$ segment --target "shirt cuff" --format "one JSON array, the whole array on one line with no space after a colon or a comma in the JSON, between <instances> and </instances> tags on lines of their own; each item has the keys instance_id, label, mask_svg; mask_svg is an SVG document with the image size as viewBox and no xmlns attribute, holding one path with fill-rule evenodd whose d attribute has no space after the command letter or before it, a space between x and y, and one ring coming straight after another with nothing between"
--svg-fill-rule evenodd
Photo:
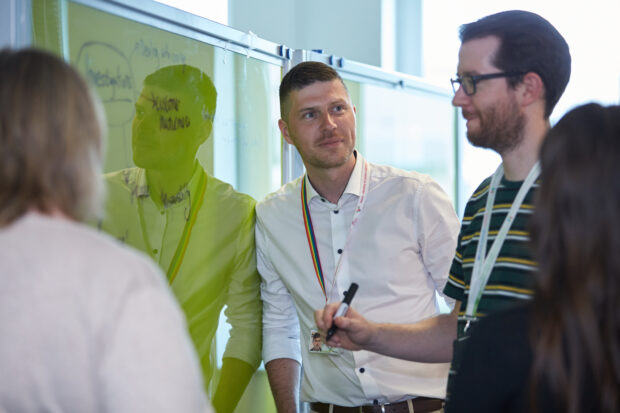
<instances>
[{"instance_id":1,"label":"shirt cuff","mask_svg":"<svg viewBox=\"0 0 620 413\"><path fill-rule=\"evenodd\" d=\"M290 329L273 329L263 331L263 359L265 364L274 359L287 358L295 360L301 364L302 360L301 355L299 336L299 332L291 333Z\"/></svg>"}]
</instances>

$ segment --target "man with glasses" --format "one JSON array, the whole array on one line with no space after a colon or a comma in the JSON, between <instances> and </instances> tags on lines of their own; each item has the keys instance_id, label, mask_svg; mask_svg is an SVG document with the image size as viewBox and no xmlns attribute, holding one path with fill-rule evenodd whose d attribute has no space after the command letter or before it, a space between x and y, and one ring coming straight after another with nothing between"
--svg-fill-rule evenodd
<instances>
[{"instance_id":1,"label":"man with glasses","mask_svg":"<svg viewBox=\"0 0 620 413\"><path fill-rule=\"evenodd\" d=\"M549 116L569 81L571 62L568 46L560 34L548 21L533 13L521 11L505 11L462 26L460 31L461 45L456 79L451 80L455 93L453 104L461 109L466 122L468 140L475 146L492 149L501 155L502 162L495 174L484 180L472 196L466 206L455 256L444 292L457 300L453 312L410 325L380 324L369 322L354 310L335 321L339 329L328 345L353 349L365 349L395 357L424 362L440 362L452 359L451 376L448 385L448 399L451 385L463 356L462 349L473 323L481 316L510 307L531 297L531 282L536 266L529 249L528 219L531 214L533 197L537 187L539 148L550 126ZM318 328L325 329L330 326L337 302L316 313Z\"/></svg>"}]
</instances>

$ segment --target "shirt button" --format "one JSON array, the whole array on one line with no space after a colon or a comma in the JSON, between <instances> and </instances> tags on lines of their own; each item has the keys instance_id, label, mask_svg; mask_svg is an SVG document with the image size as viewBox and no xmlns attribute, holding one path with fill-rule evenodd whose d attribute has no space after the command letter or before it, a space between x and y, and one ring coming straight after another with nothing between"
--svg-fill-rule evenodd
<instances>
[{"instance_id":1,"label":"shirt button","mask_svg":"<svg viewBox=\"0 0 620 413\"><path fill-rule=\"evenodd\" d=\"M363 367L359 369L360 374L361 373L364 373L365 371L365 367L364 369Z\"/></svg>"},{"instance_id":2,"label":"shirt button","mask_svg":"<svg viewBox=\"0 0 620 413\"><path fill-rule=\"evenodd\" d=\"M153 249L153 254L157 254L158 253L158 249Z\"/></svg>"},{"instance_id":3,"label":"shirt button","mask_svg":"<svg viewBox=\"0 0 620 413\"><path fill-rule=\"evenodd\" d=\"M342 249L338 249L337 252L338 254L342 254L343 250Z\"/></svg>"},{"instance_id":4,"label":"shirt button","mask_svg":"<svg viewBox=\"0 0 620 413\"><path fill-rule=\"evenodd\" d=\"M333 210L334 214L338 214L339 212L339 210L334 210L334 212Z\"/></svg>"},{"instance_id":5,"label":"shirt button","mask_svg":"<svg viewBox=\"0 0 620 413\"><path fill-rule=\"evenodd\" d=\"M323 202L325 202L327 201L323 198L321 198L322 203Z\"/></svg>"}]
</instances>

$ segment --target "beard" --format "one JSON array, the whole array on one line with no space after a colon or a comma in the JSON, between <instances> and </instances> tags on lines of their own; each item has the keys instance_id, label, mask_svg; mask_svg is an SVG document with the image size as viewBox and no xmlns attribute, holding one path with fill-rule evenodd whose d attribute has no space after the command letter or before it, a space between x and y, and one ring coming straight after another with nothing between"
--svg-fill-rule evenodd
<instances>
[{"instance_id":1,"label":"beard","mask_svg":"<svg viewBox=\"0 0 620 413\"><path fill-rule=\"evenodd\" d=\"M311 165L320 169L331 169L340 167L348 163L354 152L355 138L354 136L349 138L344 137L342 142L335 148L321 148L320 143L334 139L334 134L331 132L324 132L312 150L305 150L299 152L306 165Z\"/></svg>"},{"instance_id":2,"label":"beard","mask_svg":"<svg viewBox=\"0 0 620 413\"><path fill-rule=\"evenodd\" d=\"M517 104L514 100L510 100L507 104L503 105L493 106L483 111L479 111L479 129L472 131L468 129L467 134L468 140L473 146L491 149L500 154L509 152L521 143L523 139L523 131L525 123L525 117L519 110Z\"/></svg>"}]
</instances>

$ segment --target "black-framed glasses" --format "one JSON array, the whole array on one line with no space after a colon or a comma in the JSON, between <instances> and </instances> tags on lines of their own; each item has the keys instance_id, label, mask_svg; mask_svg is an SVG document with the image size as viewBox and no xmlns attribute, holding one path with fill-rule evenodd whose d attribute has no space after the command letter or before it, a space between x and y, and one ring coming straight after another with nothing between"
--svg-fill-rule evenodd
<instances>
[{"instance_id":1,"label":"black-framed glasses","mask_svg":"<svg viewBox=\"0 0 620 413\"><path fill-rule=\"evenodd\" d=\"M458 90L459 86L463 88L464 93L468 96L473 96L476 92L476 86L477 82L488 79L505 77L509 77L520 76L525 74L525 72L500 72L496 73L477 75L473 75L459 76L455 79L450 79L454 93L456 94Z\"/></svg>"}]
</instances>

